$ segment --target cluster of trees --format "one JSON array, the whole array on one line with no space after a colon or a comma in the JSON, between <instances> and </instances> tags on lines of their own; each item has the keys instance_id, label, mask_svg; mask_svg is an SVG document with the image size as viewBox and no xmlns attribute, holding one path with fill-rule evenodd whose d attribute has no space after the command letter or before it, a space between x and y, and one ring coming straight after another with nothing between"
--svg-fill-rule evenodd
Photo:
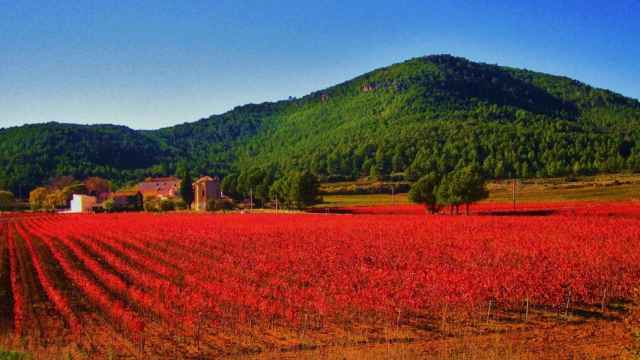
<instances>
[{"instance_id":1,"label":"cluster of trees","mask_svg":"<svg viewBox=\"0 0 640 360\"><path fill-rule=\"evenodd\" d=\"M347 181L363 177L391 179L403 176L405 180L414 181L422 174L432 172L447 173L463 165L478 164L486 178L514 178L555 177L573 175L586 175L627 171L640 172L640 123L630 122L625 125L626 129L608 131L592 124L546 119L542 117L537 121L520 121L501 123L488 122L480 123L472 119L452 120L435 120L404 124L404 128L385 131L376 131L376 135L364 136L364 143L347 140L332 145L319 143L303 153L286 155L276 152L274 157L245 160L245 167L259 161L286 171L295 169L315 173L324 181ZM378 137L379 142L365 141Z\"/></svg>"},{"instance_id":2,"label":"cluster of trees","mask_svg":"<svg viewBox=\"0 0 640 360\"><path fill-rule=\"evenodd\" d=\"M469 204L479 201L488 197L488 192L485 187L485 181L478 166L464 166L443 176L433 172L419 178L413 185L409 193L409 198L412 202L424 204L429 212L433 214L439 212L444 206L449 206L451 214L458 214L460 205L465 205L465 213L469 214Z\"/></svg>"},{"instance_id":3,"label":"cluster of trees","mask_svg":"<svg viewBox=\"0 0 640 360\"><path fill-rule=\"evenodd\" d=\"M32 210L54 210L68 207L73 194L81 194L99 197L111 191L111 184L108 180L98 177L89 177L83 181L79 181L70 176L59 176L52 179L47 186L37 187L29 193L29 205Z\"/></svg>"},{"instance_id":4,"label":"cluster of trees","mask_svg":"<svg viewBox=\"0 0 640 360\"><path fill-rule=\"evenodd\" d=\"M320 201L319 194L319 182L316 176L309 172L293 172L281 177L270 186L269 193L269 197L279 205L280 203L284 207L288 208L303 209L308 206L318 203Z\"/></svg>"},{"instance_id":5,"label":"cluster of trees","mask_svg":"<svg viewBox=\"0 0 640 360\"><path fill-rule=\"evenodd\" d=\"M249 200L258 207L277 206L285 208L302 209L320 201L319 192L319 181L316 175L307 171L300 172L296 171L280 173L273 168L250 168L237 174L231 174L225 177L222 182L222 187L224 194L238 201Z\"/></svg>"}]
</instances>

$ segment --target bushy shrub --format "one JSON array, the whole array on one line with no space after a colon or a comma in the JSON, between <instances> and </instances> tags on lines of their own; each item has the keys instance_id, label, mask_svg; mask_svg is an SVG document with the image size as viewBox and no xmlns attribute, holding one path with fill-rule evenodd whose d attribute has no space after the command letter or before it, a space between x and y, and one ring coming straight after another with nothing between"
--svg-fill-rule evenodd
<instances>
[{"instance_id":1,"label":"bushy shrub","mask_svg":"<svg viewBox=\"0 0 640 360\"><path fill-rule=\"evenodd\" d=\"M207 211L224 211L233 210L235 207L235 203L230 199L225 199L212 199L207 202Z\"/></svg>"},{"instance_id":2,"label":"bushy shrub","mask_svg":"<svg viewBox=\"0 0 640 360\"><path fill-rule=\"evenodd\" d=\"M8 351L1 349L0 350L0 360L26 360L31 358L31 357L24 353L16 352L12 351Z\"/></svg>"},{"instance_id":3,"label":"bushy shrub","mask_svg":"<svg viewBox=\"0 0 640 360\"><path fill-rule=\"evenodd\" d=\"M161 210L160 203L160 199L154 196L150 196L150 197L145 198L143 202L143 207L146 212L157 212Z\"/></svg>"},{"instance_id":4,"label":"bushy shrub","mask_svg":"<svg viewBox=\"0 0 640 360\"><path fill-rule=\"evenodd\" d=\"M207 201L206 210L209 211L216 211L216 201L215 199L211 199Z\"/></svg>"},{"instance_id":5,"label":"bushy shrub","mask_svg":"<svg viewBox=\"0 0 640 360\"><path fill-rule=\"evenodd\" d=\"M169 199L161 199L159 203L159 207L160 211L166 212L167 211L171 211L175 210L175 205L173 201Z\"/></svg>"},{"instance_id":6,"label":"bushy shrub","mask_svg":"<svg viewBox=\"0 0 640 360\"><path fill-rule=\"evenodd\" d=\"M145 198L143 205L145 211L150 212L159 212L174 211L178 207L178 203L182 208L186 208L186 203L181 200L166 199L162 199L153 196Z\"/></svg>"},{"instance_id":7,"label":"bushy shrub","mask_svg":"<svg viewBox=\"0 0 640 360\"><path fill-rule=\"evenodd\" d=\"M216 208L223 211L233 210L235 207L235 203L230 199L219 199L221 200L216 200Z\"/></svg>"},{"instance_id":8,"label":"bushy shrub","mask_svg":"<svg viewBox=\"0 0 640 360\"><path fill-rule=\"evenodd\" d=\"M186 210L188 207L185 201L181 199L178 199L174 200L174 206L176 210Z\"/></svg>"},{"instance_id":9,"label":"bushy shrub","mask_svg":"<svg viewBox=\"0 0 640 360\"><path fill-rule=\"evenodd\" d=\"M11 211L14 209L15 205L15 199L14 194L8 191L0 191L0 211Z\"/></svg>"},{"instance_id":10,"label":"bushy shrub","mask_svg":"<svg viewBox=\"0 0 640 360\"><path fill-rule=\"evenodd\" d=\"M108 199L103 203L103 207L106 212L113 212L115 209L115 203L113 199Z\"/></svg>"}]
</instances>

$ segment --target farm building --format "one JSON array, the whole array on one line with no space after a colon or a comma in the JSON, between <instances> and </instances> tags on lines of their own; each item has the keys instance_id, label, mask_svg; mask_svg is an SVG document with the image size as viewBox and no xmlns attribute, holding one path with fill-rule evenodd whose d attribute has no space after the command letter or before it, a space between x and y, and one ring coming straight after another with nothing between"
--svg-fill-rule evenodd
<instances>
[{"instance_id":1,"label":"farm building","mask_svg":"<svg viewBox=\"0 0 640 360\"><path fill-rule=\"evenodd\" d=\"M137 189L145 198L148 197L154 196L165 199L174 197L178 195L181 181L179 178L171 176L167 177L147 178L142 182L137 185Z\"/></svg>"},{"instance_id":2,"label":"farm building","mask_svg":"<svg viewBox=\"0 0 640 360\"><path fill-rule=\"evenodd\" d=\"M220 182L218 177L213 177L205 176L200 178L193 183L194 195L194 201L193 206L194 210L202 211L207 209L207 205L208 201L221 199Z\"/></svg>"},{"instance_id":3,"label":"farm building","mask_svg":"<svg viewBox=\"0 0 640 360\"><path fill-rule=\"evenodd\" d=\"M80 213L87 212L91 211L93 207L97 201L96 197L92 196L85 195L73 194L70 206L70 212L75 213Z\"/></svg>"}]
</instances>

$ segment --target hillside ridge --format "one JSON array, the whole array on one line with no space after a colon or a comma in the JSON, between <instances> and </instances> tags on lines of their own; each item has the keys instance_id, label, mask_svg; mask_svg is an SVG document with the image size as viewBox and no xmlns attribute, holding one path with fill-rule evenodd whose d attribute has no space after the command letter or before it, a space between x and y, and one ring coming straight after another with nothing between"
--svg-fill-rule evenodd
<instances>
[{"instance_id":1,"label":"hillside ridge","mask_svg":"<svg viewBox=\"0 0 640 360\"><path fill-rule=\"evenodd\" d=\"M83 125L52 122L0 129L0 187L15 190L37 186L57 175L103 176L122 184L151 175L173 174L179 161L186 162L194 173L236 174L258 168L273 174L294 169L311 171L329 180L404 173L409 179L427 171L448 171L462 163L475 162L483 166L489 177L511 176L526 177L639 169L640 137L640 101L603 89L599 89L570 78L527 70L475 62L449 55L429 55L379 68L322 90L318 90L299 98L238 106L231 110L194 121L154 130L135 130L119 125Z\"/></svg>"}]
</instances>

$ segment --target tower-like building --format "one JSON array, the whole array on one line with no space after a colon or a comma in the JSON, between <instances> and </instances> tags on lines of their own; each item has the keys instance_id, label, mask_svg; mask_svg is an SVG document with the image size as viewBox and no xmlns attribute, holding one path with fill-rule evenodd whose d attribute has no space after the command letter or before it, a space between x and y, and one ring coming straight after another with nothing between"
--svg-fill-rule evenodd
<instances>
[{"instance_id":1,"label":"tower-like building","mask_svg":"<svg viewBox=\"0 0 640 360\"><path fill-rule=\"evenodd\" d=\"M204 211L207 209L207 204L210 200L214 200L221 199L220 181L218 177L213 177L205 176L198 179L193 183L194 197L193 210Z\"/></svg>"}]
</instances>

